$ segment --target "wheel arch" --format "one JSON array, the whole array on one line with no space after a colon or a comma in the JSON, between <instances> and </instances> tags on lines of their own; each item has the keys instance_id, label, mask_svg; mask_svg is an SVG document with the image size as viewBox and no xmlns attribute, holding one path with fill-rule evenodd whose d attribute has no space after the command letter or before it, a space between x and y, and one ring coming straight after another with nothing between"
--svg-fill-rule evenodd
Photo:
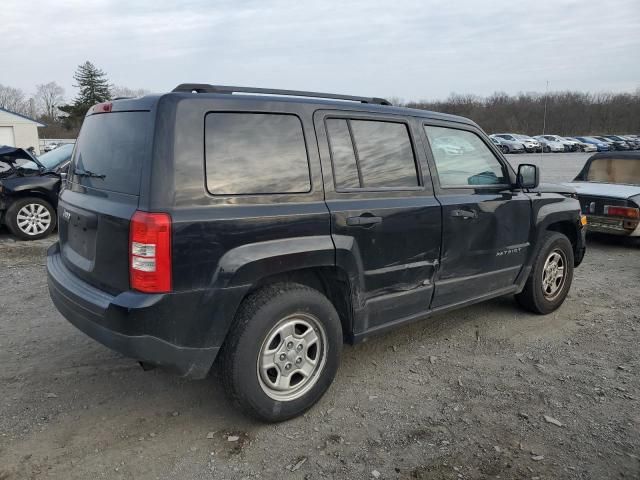
<instances>
[{"instance_id":1,"label":"wheel arch","mask_svg":"<svg viewBox=\"0 0 640 480\"><path fill-rule=\"evenodd\" d=\"M535 241L534 245L539 245L546 232L551 231L557 232L566 236L571 243L575 260L581 259L580 248L584 246L583 241L581 227L579 223L580 217L580 204L576 199L564 197L558 194L556 198L550 198L545 201L540 199L540 203L545 202L536 208L535 219L536 228L534 237ZM537 249L532 251L527 263L530 266ZM534 200L534 207L537 201Z\"/></svg>"},{"instance_id":2,"label":"wheel arch","mask_svg":"<svg viewBox=\"0 0 640 480\"><path fill-rule=\"evenodd\" d=\"M14 202L21 199L26 198L33 197L47 202L52 208L55 211L57 207L57 203L56 198L54 198L45 191L40 189L19 189L10 191L7 196L10 199L9 206Z\"/></svg>"},{"instance_id":3,"label":"wheel arch","mask_svg":"<svg viewBox=\"0 0 640 480\"><path fill-rule=\"evenodd\" d=\"M329 299L336 309L341 321L345 340L351 342L354 322L354 306L358 304L358 278L352 270L356 268L352 255L338 255L331 236L308 236L261 242L241 246L226 253L220 260L218 267L211 280L211 284L214 288L242 292L235 302L229 322L230 327L241 304L250 294L263 287L281 282L291 282L303 284L319 291Z\"/></svg>"},{"instance_id":4,"label":"wheel arch","mask_svg":"<svg viewBox=\"0 0 640 480\"><path fill-rule=\"evenodd\" d=\"M278 283L298 283L317 290L328 298L338 313L342 326L344 340L351 342L353 327L353 290L348 275L342 268L334 266L317 266L288 271L266 276L257 281L246 293L245 298L252 293L264 287Z\"/></svg>"}]
</instances>

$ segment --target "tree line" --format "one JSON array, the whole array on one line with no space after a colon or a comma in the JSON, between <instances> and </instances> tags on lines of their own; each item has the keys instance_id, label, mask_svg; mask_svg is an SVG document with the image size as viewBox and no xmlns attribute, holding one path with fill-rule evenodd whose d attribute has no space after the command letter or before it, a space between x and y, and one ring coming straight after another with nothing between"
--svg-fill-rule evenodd
<instances>
[{"instance_id":1,"label":"tree line","mask_svg":"<svg viewBox=\"0 0 640 480\"><path fill-rule=\"evenodd\" d=\"M51 82L37 85L35 93L30 96L20 89L0 84L0 108L30 117L43 123L47 126L40 129L40 137L45 138L76 138L87 110L93 105L119 97L128 97L144 95L149 91L142 89L135 89L110 84L105 72L88 61L78 66L73 76L78 93L71 102L67 102L64 88L55 82Z\"/></svg>"},{"instance_id":2,"label":"tree line","mask_svg":"<svg viewBox=\"0 0 640 480\"><path fill-rule=\"evenodd\" d=\"M640 134L640 87L634 93L593 93L579 92L521 93L514 95L498 92L486 97L471 95L452 94L446 100L409 102L392 101L397 105L459 115L470 118L488 132L511 132L537 135L543 132L567 136L616 133L623 134L627 133ZM75 138L87 110L95 104L119 97L139 96L149 92L143 89L134 89L110 84L104 71L88 61L78 66L73 76L78 93L70 103L66 101L64 89L55 82L37 85L35 94L28 96L20 89L0 84L0 108L32 117L47 125L40 133L43 138Z\"/></svg>"},{"instance_id":3,"label":"tree line","mask_svg":"<svg viewBox=\"0 0 640 480\"><path fill-rule=\"evenodd\" d=\"M633 93L590 93L578 92L522 93L511 95L499 92L487 97L453 94L443 101L396 102L405 106L458 115L472 119L489 133L508 132L538 135L543 132L562 136L600 134L640 134L640 88Z\"/></svg>"}]
</instances>

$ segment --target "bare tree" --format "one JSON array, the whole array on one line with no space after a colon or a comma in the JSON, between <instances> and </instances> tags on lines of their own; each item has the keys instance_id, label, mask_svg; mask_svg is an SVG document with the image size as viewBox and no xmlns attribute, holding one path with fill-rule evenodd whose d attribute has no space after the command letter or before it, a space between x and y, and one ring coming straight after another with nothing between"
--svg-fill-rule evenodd
<instances>
[{"instance_id":1,"label":"bare tree","mask_svg":"<svg viewBox=\"0 0 640 480\"><path fill-rule=\"evenodd\" d=\"M111 93L113 98L124 97L137 97L146 95L150 93L150 91L142 88L134 89L124 86L120 86L114 85L111 89Z\"/></svg>"},{"instance_id":2,"label":"bare tree","mask_svg":"<svg viewBox=\"0 0 640 480\"><path fill-rule=\"evenodd\" d=\"M55 120L59 115L58 107L62 105L64 101L64 88L63 88L55 82L48 82L50 83L37 85L37 89L35 97L37 107L41 114L51 120Z\"/></svg>"},{"instance_id":3,"label":"bare tree","mask_svg":"<svg viewBox=\"0 0 640 480\"><path fill-rule=\"evenodd\" d=\"M601 93L593 94L581 92L549 92L546 97L547 103L546 121L544 111L545 96L534 92L520 93L512 96L499 91L485 98L468 95L453 94L445 101L430 101L410 102L406 106L465 116L472 119L489 132L511 132L535 135L542 133L543 121L546 122L546 131L554 134L565 135L581 135L619 133L640 133L640 88L632 93Z\"/></svg>"},{"instance_id":4,"label":"bare tree","mask_svg":"<svg viewBox=\"0 0 640 480\"><path fill-rule=\"evenodd\" d=\"M16 113L27 115L29 112L29 104L25 97L24 92L20 89L0 84L0 108Z\"/></svg>"}]
</instances>

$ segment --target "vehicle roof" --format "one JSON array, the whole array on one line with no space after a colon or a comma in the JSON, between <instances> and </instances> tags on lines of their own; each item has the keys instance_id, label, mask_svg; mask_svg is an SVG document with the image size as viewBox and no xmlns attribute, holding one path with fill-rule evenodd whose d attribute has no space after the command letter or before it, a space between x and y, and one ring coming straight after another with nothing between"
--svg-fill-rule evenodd
<instances>
[{"instance_id":1,"label":"vehicle roof","mask_svg":"<svg viewBox=\"0 0 640 480\"><path fill-rule=\"evenodd\" d=\"M169 92L171 93L149 95L135 98L123 98L112 101L113 106L112 111L140 110L150 110L164 97L192 98L196 96L211 100L228 100L231 96L235 100L249 102L277 102L312 105L318 106L318 108L331 108L338 107L343 110L346 105L353 111L401 115L455 122L469 125L478 126L475 122L467 118L455 115L418 109L349 101L307 97L289 97L274 95L239 94L217 93L195 93ZM90 109L88 115L92 113Z\"/></svg>"}]
</instances>

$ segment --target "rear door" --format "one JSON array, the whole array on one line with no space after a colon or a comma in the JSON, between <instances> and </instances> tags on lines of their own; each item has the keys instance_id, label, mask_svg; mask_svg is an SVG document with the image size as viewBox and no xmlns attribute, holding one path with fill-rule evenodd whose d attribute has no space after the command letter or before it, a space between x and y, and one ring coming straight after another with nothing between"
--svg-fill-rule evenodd
<instances>
[{"instance_id":1,"label":"rear door","mask_svg":"<svg viewBox=\"0 0 640 480\"><path fill-rule=\"evenodd\" d=\"M428 308L433 290L433 278L439 261L441 229L440 206L434 197L424 156L415 139L417 125L409 118L338 111L322 111L315 114L314 121L320 149L324 180L326 202L331 214L332 237L337 249L337 263L352 272L357 272L356 287L356 323L353 328L355 335L425 312Z\"/></svg>"},{"instance_id":2,"label":"rear door","mask_svg":"<svg viewBox=\"0 0 640 480\"><path fill-rule=\"evenodd\" d=\"M91 284L113 294L129 289L129 220L138 207L143 167L149 164L152 146L153 117L150 111L107 112L86 116L76 145L66 187L62 192L58 206L59 235L62 259L66 266L79 277Z\"/></svg>"},{"instance_id":3,"label":"rear door","mask_svg":"<svg viewBox=\"0 0 640 480\"><path fill-rule=\"evenodd\" d=\"M476 128L442 122L429 122L422 126L431 147L429 152L437 198L442 205L443 237L441 263L431 307L436 309L508 290L513 287L517 276L527 256L531 226L531 202L527 195L518 190L512 190L508 166L486 139ZM471 147L454 154L450 149L433 148L434 144L441 145L441 139L457 143L463 142Z\"/></svg>"}]
</instances>

